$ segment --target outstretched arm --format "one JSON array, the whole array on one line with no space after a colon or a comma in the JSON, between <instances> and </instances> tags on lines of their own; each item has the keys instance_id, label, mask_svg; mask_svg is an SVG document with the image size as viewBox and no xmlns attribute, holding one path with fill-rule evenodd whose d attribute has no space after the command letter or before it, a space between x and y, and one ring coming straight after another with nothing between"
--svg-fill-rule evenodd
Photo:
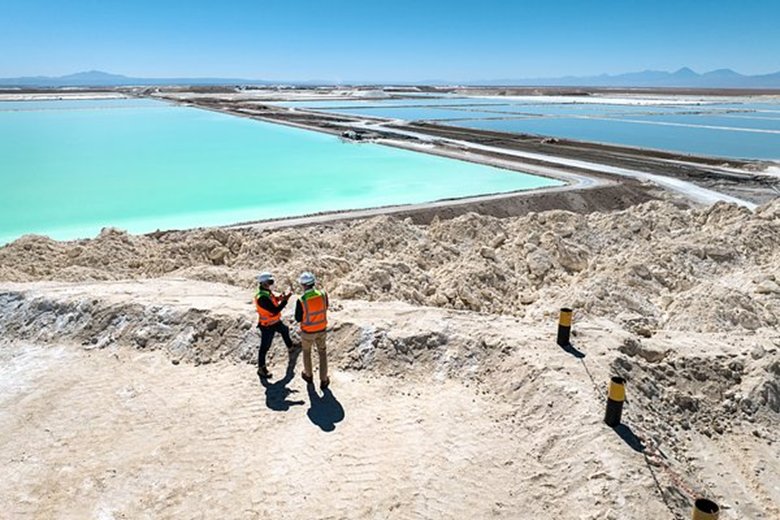
<instances>
[{"instance_id":1,"label":"outstretched arm","mask_svg":"<svg viewBox=\"0 0 780 520\"><path fill-rule=\"evenodd\" d=\"M263 296L257 301L257 305L270 312L276 314L282 311L286 305L288 300L286 298L281 301L278 305L274 305L270 298Z\"/></svg>"}]
</instances>

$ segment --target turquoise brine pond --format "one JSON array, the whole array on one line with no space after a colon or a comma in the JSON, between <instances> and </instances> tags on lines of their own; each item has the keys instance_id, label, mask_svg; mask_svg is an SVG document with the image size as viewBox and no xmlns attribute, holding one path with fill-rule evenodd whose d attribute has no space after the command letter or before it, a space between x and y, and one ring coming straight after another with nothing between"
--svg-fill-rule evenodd
<instances>
[{"instance_id":1,"label":"turquoise brine pond","mask_svg":"<svg viewBox=\"0 0 780 520\"><path fill-rule=\"evenodd\" d=\"M425 202L485 194L500 193L561 185L557 180L373 144L346 143L330 135L148 100L109 100L0 103L0 245L30 232L62 240L94 236L105 226L119 227L135 233L234 223L323 212Z\"/></svg>"}]
</instances>

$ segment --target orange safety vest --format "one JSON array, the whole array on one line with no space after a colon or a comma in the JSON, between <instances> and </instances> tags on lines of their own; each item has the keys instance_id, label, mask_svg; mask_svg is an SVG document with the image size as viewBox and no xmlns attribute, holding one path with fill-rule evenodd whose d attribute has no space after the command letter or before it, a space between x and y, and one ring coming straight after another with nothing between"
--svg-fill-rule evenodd
<instances>
[{"instance_id":1,"label":"orange safety vest","mask_svg":"<svg viewBox=\"0 0 780 520\"><path fill-rule=\"evenodd\" d=\"M261 297L265 296L269 297L274 306L279 306L279 300L273 292L262 289L260 288L254 298L255 307L258 314L258 323L260 326L267 327L275 324L281 321L281 312L274 314L259 305L259 301Z\"/></svg>"},{"instance_id":2,"label":"orange safety vest","mask_svg":"<svg viewBox=\"0 0 780 520\"><path fill-rule=\"evenodd\" d=\"M303 313L301 324L301 331L308 333L320 332L326 330L327 326L327 313L328 303L327 296L324 290L311 289L302 294L301 301Z\"/></svg>"}]
</instances>

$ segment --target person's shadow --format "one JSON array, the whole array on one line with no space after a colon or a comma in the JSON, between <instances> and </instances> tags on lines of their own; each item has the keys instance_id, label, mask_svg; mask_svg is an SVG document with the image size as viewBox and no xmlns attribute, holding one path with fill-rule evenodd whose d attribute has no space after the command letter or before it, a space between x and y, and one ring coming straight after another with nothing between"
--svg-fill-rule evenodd
<instances>
[{"instance_id":1,"label":"person's shadow","mask_svg":"<svg viewBox=\"0 0 780 520\"><path fill-rule=\"evenodd\" d=\"M319 397L313 384L307 384L307 390L311 404L307 414L308 418L323 431L330 432L335 430L335 424L343 420L346 415L342 406L333 394L329 387L323 390L323 395Z\"/></svg>"},{"instance_id":2,"label":"person's shadow","mask_svg":"<svg viewBox=\"0 0 780 520\"><path fill-rule=\"evenodd\" d=\"M287 387L287 384L291 382L294 377L296 362L301 349L295 349L289 356L288 363L285 375L281 380L271 383L265 378L260 378L261 385L265 388L266 400L266 404L269 409L276 411L288 411L291 406L302 405L306 402L302 400L288 400L289 395L298 391Z\"/></svg>"}]
</instances>

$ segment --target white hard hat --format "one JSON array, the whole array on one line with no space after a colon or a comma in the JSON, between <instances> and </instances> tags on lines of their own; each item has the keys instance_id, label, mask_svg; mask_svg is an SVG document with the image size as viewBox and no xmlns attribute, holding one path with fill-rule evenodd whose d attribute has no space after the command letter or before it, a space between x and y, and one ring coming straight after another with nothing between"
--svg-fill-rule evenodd
<instances>
[{"instance_id":1,"label":"white hard hat","mask_svg":"<svg viewBox=\"0 0 780 520\"><path fill-rule=\"evenodd\" d=\"M258 283L263 283L272 282L275 280L274 279L273 275L269 272L261 272L256 278L256 279Z\"/></svg>"},{"instance_id":2,"label":"white hard hat","mask_svg":"<svg viewBox=\"0 0 780 520\"><path fill-rule=\"evenodd\" d=\"M304 272L299 276L298 281L300 284L305 286L314 284L316 280L314 274L310 272Z\"/></svg>"}]
</instances>

